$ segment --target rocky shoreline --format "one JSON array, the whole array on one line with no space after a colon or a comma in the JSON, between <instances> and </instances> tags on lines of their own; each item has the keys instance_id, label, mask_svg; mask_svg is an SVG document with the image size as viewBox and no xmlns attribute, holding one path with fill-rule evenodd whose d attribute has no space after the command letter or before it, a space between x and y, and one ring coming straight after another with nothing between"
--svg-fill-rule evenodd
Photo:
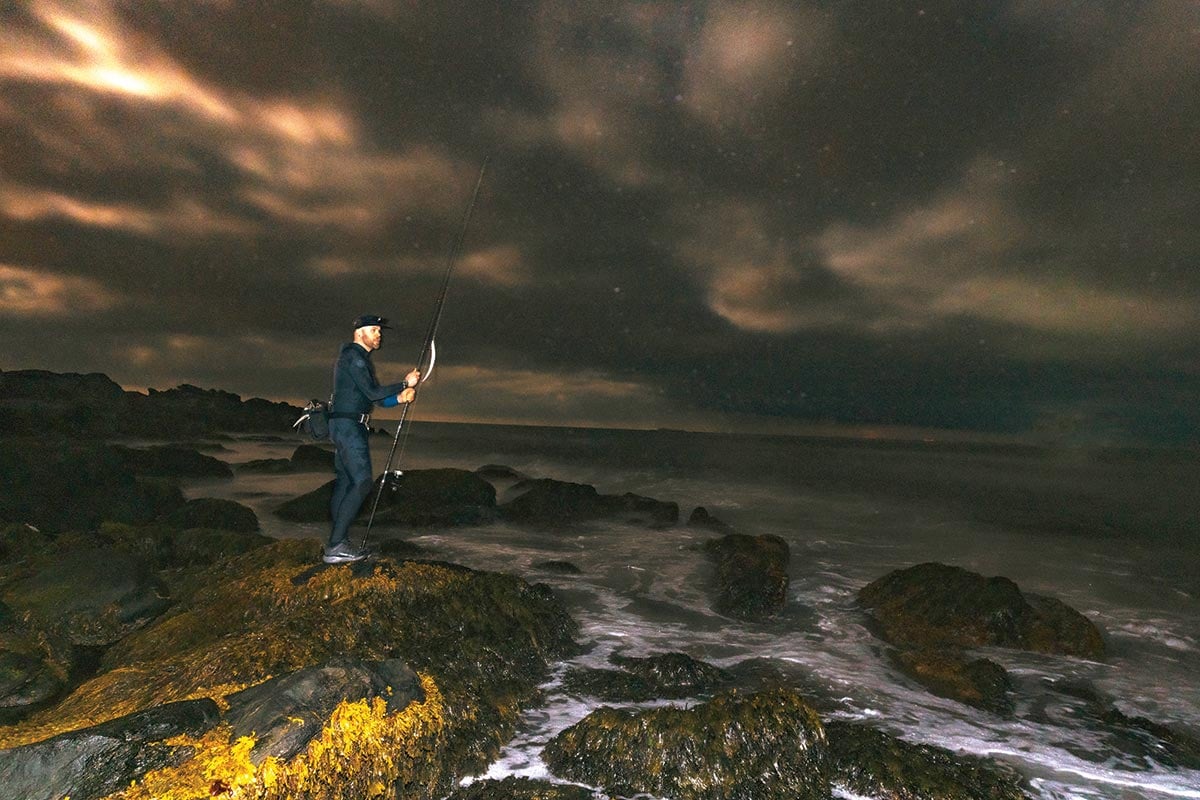
<instances>
[{"instance_id":1,"label":"rocky shoreline","mask_svg":"<svg viewBox=\"0 0 1200 800\"><path fill-rule=\"evenodd\" d=\"M673 798L828 798L835 790L879 798L1020 798L1030 789L1007 764L902 741L883 730L822 715L800 688L778 678L740 685L734 674L680 652L613 658L611 669L568 670L562 680L567 692L608 702L556 737L543 752L555 780L480 781L455 789L459 778L480 772L511 737L521 712L538 704L540 683L584 646L569 609L546 585L430 559L394 539L370 562L332 568L318 563L319 542L264 538L253 511L228 500L183 498L180 480L329 468L327 450L301 444L291 458L231 465L188 444L131 448L105 441L110 422L96 423L82 436L49 440L20 427L19 415L0 438L0 465L12 488L0 496L0 798L254 798L329 797L576 798L644 793ZM931 562L895 570L860 589L862 619L879 636L881 651L904 674L931 692L1000 715L1012 714L1016 689L1002 667L974 652L987 647L1020 649L1066 659L1105 659L1105 638L1085 616L1057 600L1023 593L1013 582ZM631 494L607 497L591 486L527 476L493 463L477 470L417 469L382 485L378 523L396 530L487 525L495 521L553 532L601 519L654 531L680 524L678 504ZM713 610L743 625L765 624L787 607L789 546L777 537L745 535L699 508L685 524L712 537L691 556L711 561ZM1122 713L1089 688L1063 684L1062 691L1087 698L1100 722L1154 740L1161 758L1200 767L1200 744L1184 733ZM275 513L288 520L323 520L327 513L329 485L283 504ZM115 398L95 376L68 376L50 395L79 399L72 386ZM229 404L229 396L181 389L169 402ZM13 393L21 402L55 383L39 372ZM546 571L572 575L570 562L546 562ZM189 424L169 437L182 441L201 432ZM10 390L20 375L0 373Z\"/></svg>"}]
</instances>

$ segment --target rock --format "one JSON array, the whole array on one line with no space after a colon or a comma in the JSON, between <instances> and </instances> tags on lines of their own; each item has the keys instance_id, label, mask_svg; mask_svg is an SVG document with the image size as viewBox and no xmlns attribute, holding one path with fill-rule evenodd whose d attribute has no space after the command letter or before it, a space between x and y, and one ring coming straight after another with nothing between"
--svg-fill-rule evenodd
<instances>
[{"instance_id":1,"label":"rock","mask_svg":"<svg viewBox=\"0 0 1200 800\"><path fill-rule=\"evenodd\" d=\"M165 589L155 577L146 562L128 554L108 549L95 548L67 552L26 577L15 580L4 587L3 600L18 613L28 612L51 626L61 626L73 645L108 646L164 611L169 603Z\"/></svg>"},{"instance_id":2,"label":"rock","mask_svg":"<svg viewBox=\"0 0 1200 800\"><path fill-rule=\"evenodd\" d=\"M993 761L953 753L945 749L905 742L883 732L858 724L834 721L826 724L832 781L855 795L888 800L1029 800L1022 781L1015 772Z\"/></svg>"},{"instance_id":3,"label":"rock","mask_svg":"<svg viewBox=\"0 0 1200 800\"><path fill-rule=\"evenodd\" d=\"M550 560L546 561L541 561L531 564L531 568L563 575L577 575L582 574L582 570L571 562L556 560Z\"/></svg>"},{"instance_id":4,"label":"rock","mask_svg":"<svg viewBox=\"0 0 1200 800\"><path fill-rule=\"evenodd\" d=\"M182 734L198 735L215 726L220 718L216 702L206 698L172 703L145 710L98 725L58 735L44 741L0 752L0 784L6 796L28 800L56 800L68 796L74 800L93 800L118 791L146 773L175 763L188 755L185 749L159 743Z\"/></svg>"},{"instance_id":5,"label":"rock","mask_svg":"<svg viewBox=\"0 0 1200 800\"><path fill-rule=\"evenodd\" d=\"M1104 656L1105 646L1099 631L1086 617L1057 600L1023 595L1016 584L1003 577L987 578L960 568L934 563L926 563L889 573L860 590L858 597L861 604L869 610L884 639L900 648L1000 646L1046 653L1098 658Z\"/></svg>"},{"instance_id":6,"label":"rock","mask_svg":"<svg viewBox=\"0 0 1200 800\"><path fill-rule=\"evenodd\" d=\"M297 447L290 459L290 465L293 471L321 471L332 472L334 468L334 452L323 447L309 444L302 444Z\"/></svg>"},{"instance_id":7,"label":"rock","mask_svg":"<svg viewBox=\"0 0 1200 800\"><path fill-rule=\"evenodd\" d=\"M701 506L694 509L688 519L687 525L691 527L706 529L723 535L735 533L731 526L714 516L710 515L705 507Z\"/></svg>"},{"instance_id":8,"label":"rock","mask_svg":"<svg viewBox=\"0 0 1200 800\"><path fill-rule=\"evenodd\" d=\"M74 662L72 645L54 631L39 629L19 618L5 605L0 604L0 725L11 724L27 714L47 705L58 696L67 684Z\"/></svg>"},{"instance_id":9,"label":"rock","mask_svg":"<svg viewBox=\"0 0 1200 800\"><path fill-rule=\"evenodd\" d=\"M510 776L500 780L479 780L458 789L448 796L445 800L594 800L599 796L584 787L527 778Z\"/></svg>"},{"instance_id":10,"label":"rock","mask_svg":"<svg viewBox=\"0 0 1200 800\"><path fill-rule=\"evenodd\" d=\"M615 702L642 702L654 699L678 699L710 694L731 680L729 673L681 653L669 653L641 658L614 655L610 659L621 670L580 669L569 671L564 678L564 687L572 693L588 695Z\"/></svg>"},{"instance_id":11,"label":"rock","mask_svg":"<svg viewBox=\"0 0 1200 800\"><path fill-rule=\"evenodd\" d=\"M372 663L336 657L319 666L307 667L267 681L227 697L229 708L225 716L235 737L254 735L255 742L250 759L257 765L269 756L287 761L303 751L322 728L337 706L342 702L385 697L387 713L396 713L413 701L423 702L425 698L416 675L399 658Z\"/></svg>"},{"instance_id":12,"label":"rock","mask_svg":"<svg viewBox=\"0 0 1200 800\"><path fill-rule=\"evenodd\" d=\"M185 478L232 477L232 471L228 464L214 457L203 454L195 450L172 445L167 445L142 449L112 446L125 460L130 470L138 476Z\"/></svg>"},{"instance_id":13,"label":"rock","mask_svg":"<svg viewBox=\"0 0 1200 800\"><path fill-rule=\"evenodd\" d=\"M750 621L762 620L779 612L786 605L789 582L788 567L790 553L787 543L779 537L770 535L753 537L742 534L731 534L706 542L705 549L716 565L716 598L714 607L719 613Z\"/></svg>"},{"instance_id":14,"label":"rock","mask_svg":"<svg viewBox=\"0 0 1200 800\"><path fill-rule=\"evenodd\" d=\"M259 522L253 510L232 500L209 498L199 498L188 501L185 505L169 514L163 522L179 529L202 528L252 533L260 530Z\"/></svg>"},{"instance_id":15,"label":"rock","mask_svg":"<svg viewBox=\"0 0 1200 800\"><path fill-rule=\"evenodd\" d=\"M522 481L512 487L513 498L500 507L501 516L517 523L549 527L573 524L602 519L659 528L676 524L679 515L678 505L628 493L620 496L601 495L591 485L563 482L545 478Z\"/></svg>"},{"instance_id":16,"label":"rock","mask_svg":"<svg viewBox=\"0 0 1200 800\"><path fill-rule=\"evenodd\" d=\"M147 560L158 570L204 567L223 559L232 557L271 543L276 540L259 534L216 529L198 528L180 529L161 524L145 526L130 526L117 523L106 523L100 527L100 535L116 549Z\"/></svg>"},{"instance_id":17,"label":"rock","mask_svg":"<svg viewBox=\"0 0 1200 800\"><path fill-rule=\"evenodd\" d=\"M682 800L801 800L831 797L827 774L825 734L817 714L791 690L777 689L746 695L730 692L692 708L661 707L643 710L622 710L604 706L550 741L542 756L557 776L602 787L609 794L645 793Z\"/></svg>"},{"instance_id":18,"label":"rock","mask_svg":"<svg viewBox=\"0 0 1200 800\"><path fill-rule=\"evenodd\" d=\"M892 659L903 672L934 694L1005 716L1013 713L1012 683L1003 667L987 659L970 660L959 650L943 648L939 649L907 650L892 651Z\"/></svg>"},{"instance_id":19,"label":"rock","mask_svg":"<svg viewBox=\"0 0 1200 800\"><path fill-rule=\"evenodd\" d=\"M402 539L383 539L375 546L380 554L397 559L405 559L421 557L428 554L427 548Z\"/></svg>"},{"instance_id":20,"label":"rock","mask_svg":"<svg viewBox=\"0 0 1200 800\"><path fill-rule=\"evenodd\" d=\"M577 653L574 622L549 590L514 577L429 562L396 562L382 557L354 568L319 564L320 541L286 539L219 562L187 578L168 613L108 648L97 671L58 703L0 731L0 747L24 746L60 733L186 698L220 697L341 658L369 664L402 657L418 675L424 699L390 711L383 696L339 702L305 750L288 761L267 758L254 765L250 740L240 740L224 725L191 742L190 760L146 775L137 786L125 789L124 800L208 796L211 787L237 787L242 796L274 800L302 797L318 800L391 795L430 798L447 795L452 777L481 770L513 735L523 708L532 702L549 673L549 662ZM289 681L282 680L266 693L275 699L258 704L256 727L276 732L286 704L305 696L289 695ZM238 706L249 709L253 691Z\"/></svg>"},{"instance_id":21,"label":"rock","mask_svg":"<svg viewBox=\"0 0 1200 800\"><path fill-rule=\"evenodd\" d=\"M476 469L475 474L490 482L499 481L511 481L515 482L519 481L528 480L529 476L505 465L491 464L487 464Z\"/></svg>"},{"instance_id":22,"label":"rock","mask_svg":"<svg viewBox=\"0 0 1200 800\"><path fill-rule=\"evenodd\" d=\"M494 517L495 491L487 482L467 471L455 469L432 469L406 471L400 480L389 479L380 498L375 523L420 526L441 525L445 526L474 525L491 521ZM329 520L333 480L316 490L284 503L274 512L282 518L291 521L313 522ZM364 519L369 515L374 498L369 495L359 514L359 519Z\"/></svg>"},{"instance_id":23,"label":"rock","mask_svg":"<svg viewBox=\"0 0 1200 800\"><path fill-rule=\"evenodd\" d=\"M155 480L139 480L133 473L121 449L100 444L75 441L12 438L0 440L0 474L4 475L8 487L0 495L0 522L28 523L43 531L88 530L105 520L133 523L149 521L183 504L183 496L176 486Z\"/></svg>"}]
</instances>

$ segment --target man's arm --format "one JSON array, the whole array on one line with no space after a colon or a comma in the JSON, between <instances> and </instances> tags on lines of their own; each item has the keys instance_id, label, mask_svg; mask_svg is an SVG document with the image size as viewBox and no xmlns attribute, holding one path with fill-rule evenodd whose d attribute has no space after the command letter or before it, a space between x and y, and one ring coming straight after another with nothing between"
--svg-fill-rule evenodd
<instances>
[{"instance_id":1,"label":"man's arm","mask_svg":"<svg viewBox=\"0 0 1200 800\"><path fill-rule=\"evenodd\" d=\"M373 403L379 403L390 396L394 397L406 388L406 383L380 385L372 375L365 359L361 357L355 357L351 359L349 374L357 389Z\"/></svg>"}]
</instances>

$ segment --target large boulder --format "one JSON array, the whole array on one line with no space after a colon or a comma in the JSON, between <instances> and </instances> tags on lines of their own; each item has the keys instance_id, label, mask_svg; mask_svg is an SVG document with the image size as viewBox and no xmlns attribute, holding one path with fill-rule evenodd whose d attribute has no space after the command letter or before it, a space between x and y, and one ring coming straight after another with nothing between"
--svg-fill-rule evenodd
<instances>
[{"instance_id":1,"label":"large boulder","mask_svg":"<svg viewBox=\"0 0 1200 800\"><path fill-rule=\"evenodd\" d=\"M934 694L1005 716L1013 713L1012 683L1005 669L989 659L968 657L960 650L948 648L908 650L891 651L892 660L903 672Z\"/></svg>"},{"instance_id":2,"label":"large boulder","mask_svg":"<svg viewBox=\"0 0 1200 800\"><path fill-rule=\"evenodd\" d=\"M621 702L641 702L654 699L679 699L712 693L732 679L726 671L681 653L667 653L646 657L611 656L610 661L621 668L616 670L594 669L578 669L570 671L564 676L564 688L573 693L594 696L606 701Z\"/></svg>"},{"instance_id":3,"label":"large boulder","mask_svg":"<svg viewBox=\"0 0 1200 800\"><path fill-rule=\"evenodd\" d=\"M716 567L716 595L714 607L719 613L749 621L760 621L777 613L786 605L789 582L788 567L791 553L787 544L781 537L770 535L751 536L737 533L706 542L705 548Z\"/></svg>"},{"instance_id":4,"label":"large boulder","mask_svg":"<svg viewBox=\"0 0 1200 800\"><path fill-rule=\"evenodd\" d=\"M452 777L482 769L512 736L523 707L537 697L537 687L549 675L549 662L578 652L573 637L577 627L548 589L509 576L479 572L452 565L382 559L351 566L320 565L318 541L286 540L222 560L188 578L168 613L106 649L97 672L56 704L0 731L0 747L21 747L63 733L184 699L232 697L228 720L201 737L184 739L188 760L150 772L124 791L124 800L233 794L270 800L390 796L435 800L450 792ZM411 684L395 659L402 658L418 675L422 700L398 700ZM304 719L315 733L297 753L289 718ZM369 678L341 668L349 658L375 675ZM237 695L275 677L276 683ZM338 692L344 696L325 714Z\"/></svg>"},{"instance_id":5,"label":"large boulder","mask_svg":"<svg viewBox=\"0 0 1200 800\"><path fill-rule=\"evenodd\" d=\"M456 469L407 470L400 478L379 479L376 486L383 485L374 523L415 526L448 526L481 524L493 520L495 512L495 490L490 484L470 472ZM274 513L288 521L315 522L328 520L334 481L330 481L312 492L284 503ZM360 509L359 520L369 516L375 497L371 494Z\"/></svg>"},{"instance_id":6,"label":"large boulder","mask_svg":"<svg viewBox=\"0 0 1200 800\"><path fill-rule=\"evenodd\" d=\"M660 501L630 493L619 495L600 495L593 486L541 478L517 482L510 490L511 498L499 508L503 518L519 523L547 527L567 525L597 520L607 520L658 528L668 527L678 522L679 510L677 503Z\"/></svg>"},{"instance_id":7,"label":"large boulder","mask_svg":"<svg viewBox=\"0 0 1200 800\"><path fill-rule=\"evenodd\" d=\"M86 530L105 520L133 523L147 522L182 505L185 500L177 486L160 480L138 478L125 456L127 449L79 441L10 438L0 440L0 472L6 480L6 490L0 493L0 522L27 523L45 531Z\"/></svg>"},{"instance_id":8,"label":"large boulder","mask_svg":"<svg viewBox=\"0 0 1200 800\"><path fill-rule=\"evenodd\" d=\"M172 703L144 710L100 724L61 734L40 742L0 751L0 787L4 797L32 800L58 800L67 796L75 800L90 800L103 797L124 788L148 772L177 763L190 755L187 748L169 745L163 741L185 734L198 735L215 726L219 719L218 707L213 700L205 698Z\"/></svg>"},{"instance_id":9,"label":"large boulder","mask_svg":"<svg viewBox=\"0 0 1200 800\"><path fill-rule=\"evenodd\" d=\"M671 707L631 710L602 707L552 740L542 753L552 772L561 777L602 787L610 794L644 793L684 800L805 800L831 797L827 772L825 733L816 712L791 690L777 689L746 695L726 692L709 702L686 709Z\"/></svg>"},{"instance_id":10,"label":"large boulder","mask_svg":"<svg viewBox=\"0 0 1200 800\"><path fill-rule=\"evenodd\" d=\"M1106 653L1103 638L1094 624L1078 612L1057 600L1023 594L1015 583L1004 577L988 578L958 567L935 563L926 563L889 573L860 590L858 600L870 612L883 639L901 648L998 646L1039 652L1098 658Z\"/></svg>"},{"instance_id":11,"label":"large boulder","mask_svg":"<svg viewBox=\"0 0 1200 800\"><path fill-rule=\"evenodd\" d=\"M120 428L120 417L125 405L125 393L120 386L104 375L98 373L84 374L71 373L61 374L38 370L0 371L0 436L42 436L48 431L67 433L79 437L108 437L117 434Z\"/></svg>"},{"instance_id":12,"label":"large boulder","mask_svg":"<svg viewBox=\"0 0 1200 800\"><path fill-rule=\"evenodd\" d=\"M309 444L302 444L297 447L290 458L289 463L293 471L324 471L331 472L334 468L334 452L328 448Z\"/></svg>"},{"instance_id":13,"label":"large boulder","mask_svg":"<svg viewBox=\"0 0 1200 800\"><path fill-rule=\"evenodd\" d=\"M703 505L695 508L689 516L687 523L689 527L705 529L723 535L731 534L735 532L732 527L712 514Z\"/></svg>"},{"instance_id":14,"label":"large boulder","mask_svg":"<svg viewBox=\"0 0 1200 800\"><path fill-rule=\"evenodd\" d=\"M73 644L88 646L110 645L164 611L169 604L166 589L155 576L149 564L136 556L106 548L91 548L67 552L35 569L32 573L9 582L0 591L3 599L16 613L27 613L48 627L62 630Z\"/></svg>"},{"instance_id":15,"label":"large boulder","mask_svg":"<svg viewBox=\"0 0 1200 800\"><path fill-rule=\"evenodd\" d=\"M163 445L146 448L132 448L120 446L113 446L114 450L123 457L131 472L139 476L177 478L191 478L232 477L232 470L226 462L193 449L174 445Z\"/></svg>"},{"instance_id":16,"label":"large boulder","mask_svg":"<svg viewBox=\"0 0 1200 800\"><path fill-rule=\"evenodd\" d=\"M854 795L885 800L1029 800L1022 779L1011 769L989 760L953 753L942 748L909 743L878 730L859 724L834 721L825 724L833 782Z\"/></svg>"},{"instance_id":17,"label":"large boulder","mask_svg":"<svg viewBox=\"0 0 1200 800\"><path fill-rule=\"evenodd\" d=\"M232 500L213 498L198 498L189 501L166 516L164 520L166 524L180 529L201 528L250 533L260 531L259 521L253 510Z\"/></svg>"},{"instance_id":18,"label":"large boulder","mask_svg":"<svg viewBox=\"0 0 1200 800\"><path fill-rule=\"evenodd\" d=\"M287 761L305 750L340 703L384 697L386 712L393 714L403 709L412 701L423 702L425 698L418 677L399 658L370 663L336 656L323 664L305 668L272 679L227 697L229 708L225 716L235 737L250 736L256 740L249 757L257 765L269 757Z\"/></svg>"}]
</instances>

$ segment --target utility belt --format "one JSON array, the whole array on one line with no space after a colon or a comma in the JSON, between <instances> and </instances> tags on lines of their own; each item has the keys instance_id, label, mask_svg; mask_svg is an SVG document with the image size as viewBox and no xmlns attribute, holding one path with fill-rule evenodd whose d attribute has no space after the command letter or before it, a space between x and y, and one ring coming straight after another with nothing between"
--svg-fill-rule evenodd
<instances>
[{"instance_id":1,"label":"utility belt","mask_svg":"<svg viewBox=\"0 0 1200 800\"><path fill-rule=\"evenodd\" d=\"M336 412L330 411L326 416L331 419L353 419L365 426L369 425L370 413L340 412Z\"/></svg>"}]
</instances>

